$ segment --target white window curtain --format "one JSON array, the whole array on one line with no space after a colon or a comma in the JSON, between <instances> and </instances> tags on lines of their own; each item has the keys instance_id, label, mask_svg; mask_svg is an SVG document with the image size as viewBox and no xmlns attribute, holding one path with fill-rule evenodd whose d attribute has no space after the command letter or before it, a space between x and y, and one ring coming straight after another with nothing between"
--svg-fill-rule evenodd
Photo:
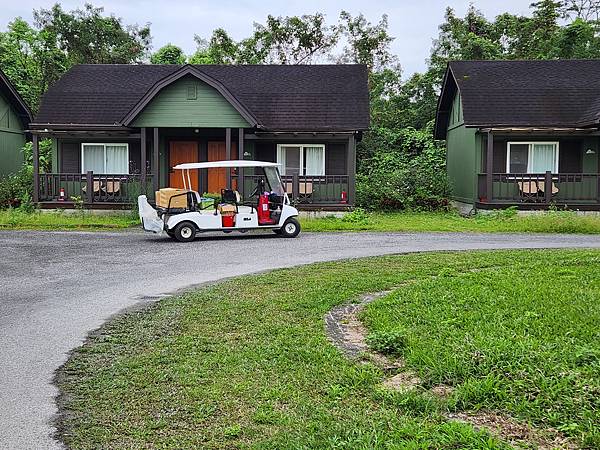
<instances>
[{"instance_id":1,"label":"white window curtain","mask_svg":"<svg viewBox=\"0 0 600 450\"><path fill-rule=\"evenodd\" d=\"M125 174L129 172L129 164L128 149L126 145L119 144L121 145L106 145L106 173L111 174Z\"/></svg>"},{"instance_id":2,"label":"white window curtain","mask_svg":"<svg viewBox=\"0 0 600 450\"><path fill-rule=\"evenodd\" d=\"M129 174L129 153L127 144L82 144L82 173L89 171L99 174Z\"/></svg>"},{"instance_id":3,"label":"white window curtain","mask_svg":"<svg viewBox=\"0 0 600 450\"><path fill-rule=\"evenodd\" d=\"M325 175L325 161L324 148L320 146L313 147L306 147L305 150L306 154L305 169L305 174L311 176L321 176Z\"/></svg>"},{"instance_id":4,"label":"white window curtain","mask_svg":"<svg viewBox=\"0 0 600 450\"><path fill-rule=\"evenodd\" d=\"M82 173L86 173L88 171L92 171L98 173L104 173L105 159L105 152L104 145L86 144L83 147L83 156Z\"/></svg>"},{"instance_id":5,"label":"white window curtain","mask_svg":"<svg viewBox=\"0 0 600 450\"><path fill-rule=\"evenodd\" d=\"M551 144L532 144L530 156L530 166L529 171L532 173L544 173L548 171L554 172L556 167L556 162L557 158L556 151L556 144L549 143Z\"/></svg>"}]
</instances>

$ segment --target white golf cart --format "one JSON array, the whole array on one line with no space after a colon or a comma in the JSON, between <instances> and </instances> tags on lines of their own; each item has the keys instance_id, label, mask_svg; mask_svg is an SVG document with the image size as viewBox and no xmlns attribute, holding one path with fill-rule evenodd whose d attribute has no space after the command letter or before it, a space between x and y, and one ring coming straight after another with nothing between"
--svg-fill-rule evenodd
<instances>
[{"instance_id":1,"label":"white golf cart","mask_svg":"<svg viewBox=\"0 0 600 450\"><path fill-rule=\"evenodd\" d=\"M181 242L192 242L198 232L211 231L222 231L228 233L234 231L245 232L252 229L267 229L285 237L296 237L300 231L300 225L297 219L298 211L291 205L282 183L276 163L244 160L222 161L178 164L174 169L181 170L184 189L165 188L156 192L156 209L149 204L145 195L138 196L139 213L143 228L148 231L160 234L164 231L171 237ZM238 191L222 188L220 201L209 198L204 198L191 188L190 170L199 169L217 169L219 168L257 168L262 169L262 176L257 177L257 184L251 196L257 199L253 202L243 202Z\"/></svg>"}]
</instances>

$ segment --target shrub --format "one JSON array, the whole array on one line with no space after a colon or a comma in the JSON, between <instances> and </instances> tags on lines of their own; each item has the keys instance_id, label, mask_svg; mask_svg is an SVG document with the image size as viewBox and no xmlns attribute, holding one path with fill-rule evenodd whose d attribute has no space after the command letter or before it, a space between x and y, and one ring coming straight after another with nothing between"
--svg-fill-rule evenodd
<instances>
[{"instance_id":1,"label":"shrub","mask_svg":"<svg viewBox=\"0 0 600 450\"><path fill-rule=\"evenodd\" d=\"M356 199L357 205L366 209L382 209L386 210L403 209L423 209L428 210L443 209L448 206L450 190L445 164L445 148L441 143L433 140L430 130L421 130L407 129L399 131L381 129L369 131L369 136L362 145L377 145L377 148L367 152L363 148L363 154L371 156L361 161L360 169L357 175L356 190Z\"/></svg>"},{"instance_id":2,"label":"shrub","mask_svg":"<svg viewBox=\"0 0 600 450\"><path fill-rule=\"evenodd\" d=\"M405 333L399 330L385 332L383 331L370 333L366 339L367 345L373 350L386 355L401 356L407 345L407 339Z\"/></svg>"}]
</instances>

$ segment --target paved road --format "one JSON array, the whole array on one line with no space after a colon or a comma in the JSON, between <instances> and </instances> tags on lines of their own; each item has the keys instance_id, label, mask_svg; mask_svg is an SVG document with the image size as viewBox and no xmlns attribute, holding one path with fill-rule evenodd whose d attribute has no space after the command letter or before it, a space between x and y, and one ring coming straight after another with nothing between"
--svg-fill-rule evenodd
<instances>
[{"instance_id":1,"label":"paved road","mask_svg":"<svg viewBox=\"0 0 600 450\"><path fill-rule=\"evenodd\" d=\"M113 314L148 297L158 296L197 284L247 273L320 261L395 253L440 250L563 247L600 247L600 237L588 236L425 233L347 233L333 234L305 233L296 239L282 239L270 234L206 235L193 243L181 244L140 232L106 233L0 232L0 448L21 449L49 449L61 447L52 438L51 420L56 411L54 399L58 392L52 384L53 372L66 360L68 352L82 343L88 332L98 327Z\"/></svg>"}]
</instances>

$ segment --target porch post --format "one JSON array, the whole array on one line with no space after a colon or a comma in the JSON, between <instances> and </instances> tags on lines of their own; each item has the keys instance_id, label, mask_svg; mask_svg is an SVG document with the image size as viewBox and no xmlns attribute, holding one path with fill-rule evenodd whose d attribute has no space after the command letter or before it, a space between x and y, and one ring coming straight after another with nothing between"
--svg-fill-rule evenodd
<instances>
[{"instance_id":1,"label":"porch post","mask_svg":"<svg viewBox=\"0 0 600 450\"><path fill-rule=\"evenodd\" d=\"M231 160L231 128L226 128L226 160ZM227 175L227 189L231 189L231 169L226 169Z\"/></svg>"},{"instance_id":2,"label":"porch post","mask_svg":"<svg viewBox=\"0 0 600 450\"><path fill-rule=\"evenodd\" d=\"M493 146L494 148L493 140L493 136L491 130L487 134L487 142L486 165L486 198L488 203L492 203L493 189Z\"/></svg>"},{"instance_id":3,"label":"porch post","mask_svg":"<svg viewBox=\"0 0 600 450\"><path fill-rule=\"evenodd\" d=\"M552 194L553 181L552 180L552 173L551 171L547 171L545 172L544 189L544 199L545 203L549 204L551 202Z\"/></svg>"},{"instance_id":4,"label":"porch post","mask_svg":"<svg viewBox=\"0 0 600 450\"><path fill-rule=\"evenodd\" d=\"M39 144L38 139L39 139L37 134L32 134L33 168L33 194L32 199L35 204L39 201Z\"/></svg>"},{"instance_id":5,"label":"porch post","mask_svg":"<svg viewBox=\"0 0 600 450\"><path fill-rule=\"evenodd\" d=\"M355 190L356 168L356 141L353 133L348 139L347 152L347 165L348 185L347 200L349 205L353 205L355 198Z\"/></svg>"},{"instance_id":6,"label":"porch post","mask_svg":"<svg viewBox=\"0 0 600 450\"><path fill-rule=\"evenodd\" d=\"M146 128L142 127L140 130L140 160L141 170L140 174L141 174L140 178L142 190L143 193L146 194L146 161L147 157L146 148Z\"/></svg>"},{"instance_id":7,"label":"porch post","mask_svg":"<svg viewBox=\"0 0 600 450\"><path fill-rule=\"evenodd\" d=\"M153 190L158 191L160 186L159 181L160 176L159 153L159 135L158 130L159 130L156 126L153 130L153 165L152 163L153 169Z\"/></svg>"},{"instance_id":8,"label":"porch post","mask_svg":"<svg viewBox=\"0 0 600 450\"><path fill-rule=\"evenodd\" d=\"M244 128L238 128L238 159L243 161L244 157ZM244 180L244 170L241 166L238 169L238 189L240 193L243 202L245 197Z\"/></svg>"}]
</instances>

